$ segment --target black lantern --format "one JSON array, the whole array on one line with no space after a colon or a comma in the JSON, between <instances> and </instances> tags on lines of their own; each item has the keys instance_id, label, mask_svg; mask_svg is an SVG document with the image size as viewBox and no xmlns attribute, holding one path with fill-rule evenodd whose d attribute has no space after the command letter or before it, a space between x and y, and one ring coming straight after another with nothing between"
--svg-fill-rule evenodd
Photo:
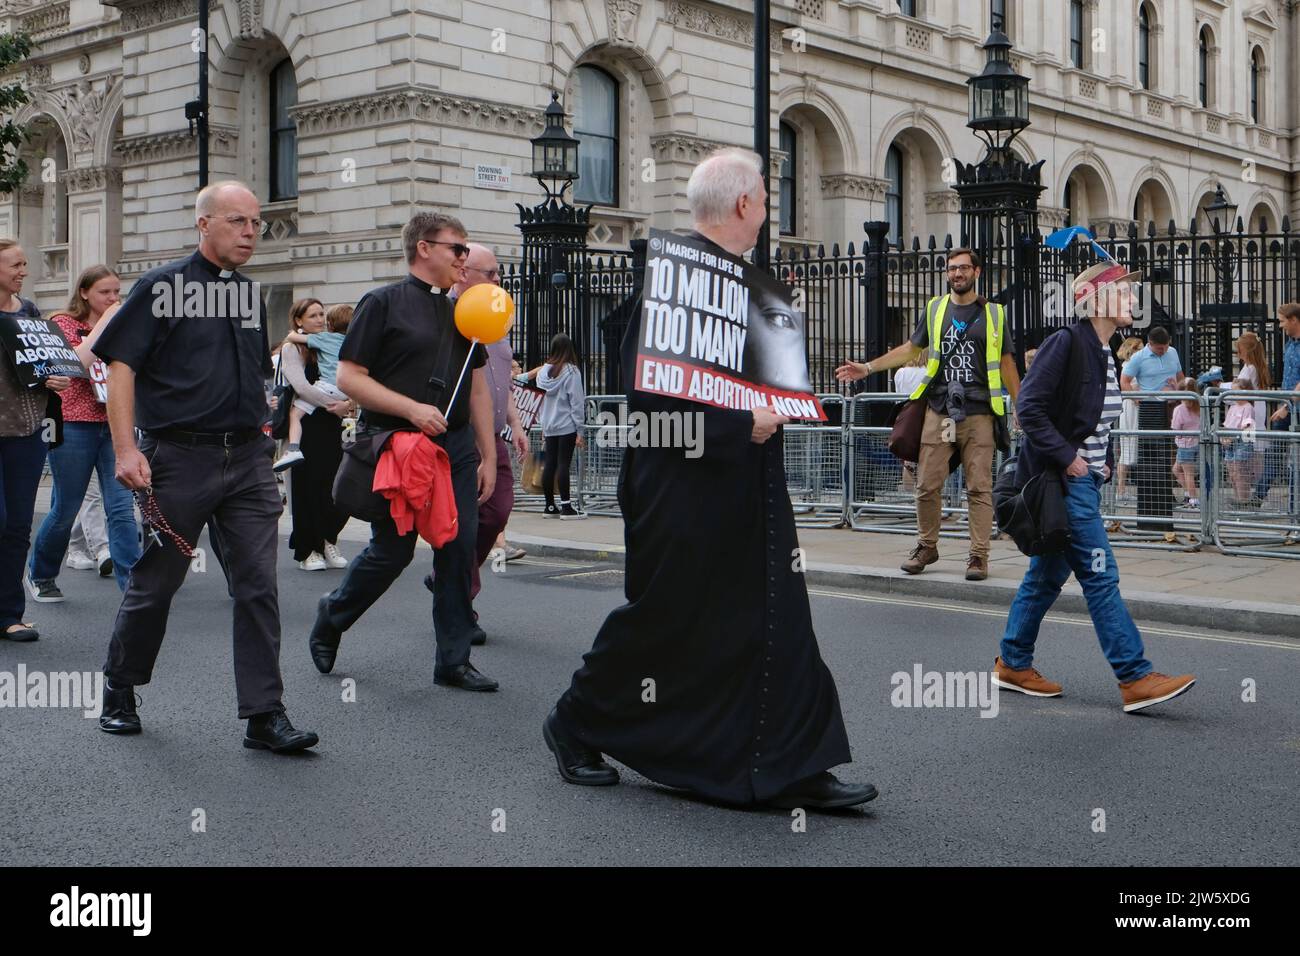
<instances>
[{"instance_id":1,"label":"black lantern","mask_svg":"<svg viewBox=\"0 0 1300 956\"><path fill-rule=\"evenodd\" d=\"M1234 228L1237 216L1238 206L1228 198L1221 183L1217 183L1214 201L1206 205L1204 212L1212 229L1216 234L1222 231L1227 232Z\"/></svg>"},{"instance_id":2,"label":"black lantern","mask_svg":"<svg viewBox=\"0 0 1300 956\"><path fill-rule=\"evenodd\" d=\"M1005 152L1011 141L1018 133L1029 125L1028 77L1020 76L1010 64L1011 41L996 23L995 27L982 47L987 53L987 61L981 74L968 79L969 95L969 120L967 125L983 137L992 152ZM1004 141L999 138L1002 133L1008 133Z\"/></svg>"},{"instance_id":3,"label":"black lantern","mask_svg":"<svg viewBox=\"0 0 1300 956\"><path fill-rule=\"evenodd\" d=\"M542 134L531 140L533 152L533 165L532 176L538 180L549 197L562 199L563 191L578 177L578 153L579 141L565 130L565 112L559 101L559 94L553 91L551 103L545 111L546 127Z\"/></svg>"}]
</instances>

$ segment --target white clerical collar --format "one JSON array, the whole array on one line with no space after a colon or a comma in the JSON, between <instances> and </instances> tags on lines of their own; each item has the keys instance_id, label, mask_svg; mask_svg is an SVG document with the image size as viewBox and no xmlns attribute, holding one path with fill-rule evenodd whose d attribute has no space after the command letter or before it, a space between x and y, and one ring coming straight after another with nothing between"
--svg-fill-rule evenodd
<instances>
[{"instance_id":1,"label":"white clerical collar","mask_svg":"<svg viewBox=\"0 0 1300 956\"><path fill-rule=\"evenodd\" d=\"M233 270L223 269L219 271L219 277L225 279L229 278L233 276Z\"/></svg>"}]
</instances>

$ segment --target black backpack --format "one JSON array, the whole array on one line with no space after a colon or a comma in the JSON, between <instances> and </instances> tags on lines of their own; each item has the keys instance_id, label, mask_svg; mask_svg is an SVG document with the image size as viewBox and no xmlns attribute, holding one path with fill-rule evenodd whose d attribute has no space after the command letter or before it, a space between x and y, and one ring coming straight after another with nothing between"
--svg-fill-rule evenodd
<instances>
[{"instance_id":1,"label":"black backpack","mask_svg":"<svg viewBox=\"0 0 1300 956\"><path fill-rule=\"evenodd\" d=\"M1069 546L1071 536L1065 502L1064 475L1055 469L1045 470L1021 485L1016 483L1017 458L1013 456L1004 462L995 482L993 492L995 512L999 529L1009 534L1021 551L1030 557L1063 551Z\"/></svg>"}]
</instances>

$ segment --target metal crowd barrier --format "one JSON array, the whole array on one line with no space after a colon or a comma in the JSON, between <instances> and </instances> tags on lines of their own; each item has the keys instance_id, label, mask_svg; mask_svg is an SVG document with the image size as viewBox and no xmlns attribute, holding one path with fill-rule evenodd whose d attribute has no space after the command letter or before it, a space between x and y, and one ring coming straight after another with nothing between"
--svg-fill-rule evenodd
<instances>
[{"instance_id":1,"label":"metal crowd barrier","mask_svg":"<svg viewBox=\"0 0 1300 956\"><path fill-rule=\"evenodd\" d=\"M1207 395L1170 391L1125 393L1125 410L1110 434L1115 465L1111 480L1103 486L1101 510L1113 546L1157 550L1196 550L1209 541L1228 554L1300 558L1300 405L1291 391L1212 391ZM784 428L784 454L788 488L797 525L804 527L849 527L853 530L916 535L915 472L888 451L888 412L905 395L866 392L850 399L837 395L819 395L830 421L789 425ZM590 514L618 516L617 487L627 431L625 395L588 396L584 446L575 453L572 493L578 506ZM1287 401L1292 409L1287 431L1224 430L1221 422L1229 405L1246 397L1266 403L1270 414ZM961 467L948 478L943 491L941 537L968 538L968 501ZM1159 418L1167 426L1175 401L1196 400L1198 423L1196 429L1140 428L1137 415L1143 401L1163 403ZM541 511L545 497L523 492L516 469L516 508ZM1178 462L1178 439L1194 439L1195 461ZM544 447L539 427L529 433L534 454ZM616 424L602 425L600 413L613 412ZM994 477L1005 458L1000 452L994 455ZM1020 437L1013 427L1013 455Z\"/></svg>"},{"instance_id":2,"label":"metal crowd barrier","mask_svg":"<svg viewBox=\"0 0 1300 956\"><path fill-rule=\"evenodd\" d=\"M1294 392L1228 389L1209 395L1207 419L1215 426L1203 451L1212 462L1213 483L1208 537L1224 554L1300 558L1300 421L1300 408ZM1231 405L1246 400L1264 404L1266 422L1250 429L1225 429L1220 426ZM1268 430L1267 418L1284 405L1289 408L1286 431Z\"/></svg>"}]
</instances>

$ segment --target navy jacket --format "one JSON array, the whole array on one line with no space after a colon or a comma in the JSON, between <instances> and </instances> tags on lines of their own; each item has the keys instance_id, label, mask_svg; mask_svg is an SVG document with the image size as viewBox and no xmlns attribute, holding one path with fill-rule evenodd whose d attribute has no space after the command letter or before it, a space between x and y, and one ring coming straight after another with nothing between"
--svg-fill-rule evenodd
<instances>
[{"instance_id":1,"label":"navy jacket","mask_svg":"<svg viewBox=\"0 0 1300 956\"><path fill-rule=\"evenodd\" d=\"M1064 472L1077 456L1077 450L1095 430L1101 416L1105 400L1107 363L1106 350L1098 338L1090 321L1085 320L1054 333L1043 342L1021 386L1016 406L1016 412L1023 434L1019 448L1016 481L1021 484L1048 468ZM1114 470L1113 451L1108 448L1107 464Z\"/></svg>"}]
</instances>

